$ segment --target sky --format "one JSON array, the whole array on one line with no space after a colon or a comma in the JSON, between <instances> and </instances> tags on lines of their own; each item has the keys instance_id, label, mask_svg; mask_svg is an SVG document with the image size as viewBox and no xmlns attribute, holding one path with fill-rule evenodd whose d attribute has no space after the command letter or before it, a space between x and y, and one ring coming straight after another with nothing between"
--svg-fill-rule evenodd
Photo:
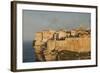
<instances>
[{"instance_id":1,"label":"sky","mask_svg":"<svg viewBox=\"0 0 100 73\"><path fill-rule=\"evenodd\" d=\"M91 20L91 14L89 13L80 13L76 12L78 13L74 12L63 12L49 11L45 11L29 10L23 10L23 29L22 27L23 31L22 29L23 33L23 40L26 41L33 41L35 36L35 33L41 31L48 29L59 30L59 29L63 29L70 30L68 29L78 28L80 26L87 27L85 28L90 28L91 24L90 26L91 22L90 24Z\"/></svg>"}]
</instances>

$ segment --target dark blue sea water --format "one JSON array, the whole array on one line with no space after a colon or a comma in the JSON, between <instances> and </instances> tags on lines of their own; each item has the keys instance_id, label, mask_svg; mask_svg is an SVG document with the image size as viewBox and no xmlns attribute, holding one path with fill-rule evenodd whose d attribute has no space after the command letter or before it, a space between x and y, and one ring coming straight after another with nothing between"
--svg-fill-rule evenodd
<instances>
[{"instance_id":1,"label":"dark blue sea water","mask_svg":"<svg viewBox=\"0 0 100 73\"><path fill-rule=\"evenodd\" d=\"M23 44L23 62L35 62L35 53L33 48L32 47L32 41L24 41Z\"/></svg>"}]
</instances>

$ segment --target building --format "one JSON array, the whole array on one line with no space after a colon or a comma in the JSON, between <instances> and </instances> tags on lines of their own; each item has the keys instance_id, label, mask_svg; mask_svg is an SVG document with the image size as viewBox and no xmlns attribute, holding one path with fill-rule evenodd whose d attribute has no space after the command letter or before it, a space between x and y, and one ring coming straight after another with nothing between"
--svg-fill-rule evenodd
<instances>
[{"instance_id":1,"label":"building","mask_svg":"<svg viewBox=\"0 0 100 73\"><path fill-rule=\"evenodd\" d=\"M65 40L65 39L67 35L65 31L61 30L60 30L56 32L57 36L57 39L60 40Z\"/></svg>"},{"instance_id":2,"label":"building","mask_svg":"<svg viewBox=\"0 0 100 73\"><path fill-rule=\"evenodd\" d=\"M41 41L46 42L49 40L54 38L54 35L55 31L51 30L47 30L42 32L43 34L43 40Z\"/></svg>"}]
</instances>

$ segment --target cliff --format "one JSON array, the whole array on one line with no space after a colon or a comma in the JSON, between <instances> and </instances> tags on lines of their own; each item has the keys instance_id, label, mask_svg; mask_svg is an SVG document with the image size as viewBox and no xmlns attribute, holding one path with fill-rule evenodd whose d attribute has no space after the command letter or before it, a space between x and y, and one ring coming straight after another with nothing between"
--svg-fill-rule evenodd
<instances>
[{"instance_id":1,"label":"cliff","mask_svg":"<svg viewBox=\"0 0 100 73\"><path fill-rule=\"evenodd\" d=\"M82 30L70 30L71 31L59 30L59 31L54 31L54 30L46 30L46 31L38 32L36 33L35 39L34 39L35 41L33 46L35 48L35 52L37 57L40 61L51 61L52 60L53 61L53 60L58 60L58 59L61 59L62 57L64 57L65 60L75 59L74 58L76 59L83 59L84 58L84 59L87 59L90 58L90 51L91 51L91 38L90 37L91 36L90 30L84 30L82 29ZM61 56L62 51L65 54L64 56ZM80 55L81 53L85 53L85 54ZM58 54L60 55L59 57L61 58L56 57L58 56ZM66 57L64 57L65 55ZM69 58L68 55L69 55ZM71 52L69 53L69 52ZM76 56L76 58L75 57ZM66 53L66 54L65 53ZM81 56L81 57L80 57Z\"/></svg>"}]
</instances>

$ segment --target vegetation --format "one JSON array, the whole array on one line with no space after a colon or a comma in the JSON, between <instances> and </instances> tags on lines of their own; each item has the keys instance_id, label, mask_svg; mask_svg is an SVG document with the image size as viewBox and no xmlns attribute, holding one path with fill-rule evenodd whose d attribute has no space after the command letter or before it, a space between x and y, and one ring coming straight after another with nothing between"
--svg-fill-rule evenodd
<instances>
[{"instance_id":1,"label":"vegetation","mask_svg":"<svg viewBox=\"0 0 100 73\"><path fill-rule=\"evenodd\" d=\"M55 54L56 56L56 60L76 60L80 59L78 60L83 59L90 59L90 52L79 52L81 53L72 51L65 50L59 51L55 50L52 51L54 56Z\"/></svg>"}]
</instances>

